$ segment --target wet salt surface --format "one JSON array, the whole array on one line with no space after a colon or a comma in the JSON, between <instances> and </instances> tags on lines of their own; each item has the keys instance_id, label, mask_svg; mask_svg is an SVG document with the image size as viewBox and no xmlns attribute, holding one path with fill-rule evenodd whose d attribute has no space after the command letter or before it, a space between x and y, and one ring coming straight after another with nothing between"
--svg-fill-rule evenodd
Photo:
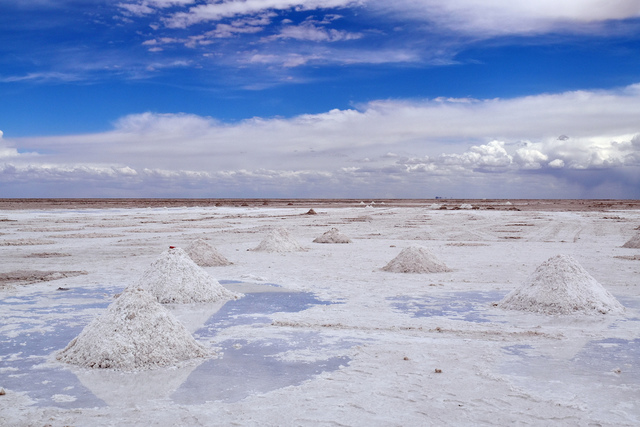
<instances>
[{"instance_id":1,"label":"wet salt surface","mask_svg":"<svg viewBox=\"0 0 640 427\"><path fill-rule=\"evenodd\" d=\"M320 351L327 350L319 333L294 333L287 339L270 340L250 343L244 340L227 340L220 343L224 357L220 359L207 360L198 367L171 397L175 402L181 404L202 404L209 401L235 402L257 393L262 393L288 386L297 385L325 371L334 371L349 363L349 357L334 357L318 362L307 362L280 360L275 355L291 350L311 348ZM350 347L355 343L344 341L338 345L345 349Z\"/></svg>"},{"instance_id":2,"label":"wet salt surface","mask_svg":"<svg viewBox=\"0 0 640 427\"><path fill-rule=\"evenodd\" d=\"M415 317L446 317L450 319L477 323L492 322L492 316L486 313L491 307L492 303L499 301L505 296L507 292L497 291L470 291L466 292L457 292L448 294L394 297L389 299L396 310L408 313Z\"/></svg>"},{"instance_id":3,"label":"wet salt surface","mask_svg":"<svg viewBox=\"0 0 640 427\"><path fill-rule=\"evenodd\" d=\"M89 322L113 301L113 295L123 290L111 288L73 288L67 291L38 292L28 296L12 297L0 301L0 310L6 314L0 333L0 373L3 378L3 387L27 393L39 406L52 406L68 408L79 408L126 404L128 397L171 398L180 403L202 403L215 400L230 402L240 400L250 395L300 383L325 371L335 370L349 363L349 358L340 356L312 362L283 360L277 357L281 353L298 350L321 352L329 346L333 349L345 350L356 344L345 339L328 345L319 332L292 332L285 338L253 341L227 340L216 343L217 359L197 360L185 366L132 373L125 373L106 370L89 370L53 362L53 355L76 337ZM313 294L302 292L287 292L280 288L278 292L249 293L239 300L229 301L216 313L212 315L194 335L203 342L209 341L222 329L240 325L255 325L260 328L271 321L269 315L278 312L298 312L320 304L328 305L332 302L318 300Z\"/></svg>"},{"instance_id":4,"label":"wet salt surface","mask_svg":"<svg viewBox=\"0 0 640 427\"><path fill-rule=\"evenodd\" d=\"M84 326L111 303L119 288L73 288L67 291L38 292L28 296L10 297L0 302L0 311L5 319L0 327L0 374L3 380L2 386L12 390L26 392L38 405L68 408L83 408L129 404L141 398L157 398L170 399L179 404L200 404L210 401L236 402L252 395L298 384L324 372L336 370L349 364L349 358L339 355L358 342L345 337L334 341L328 340L320 332L298 331L281 332L278 338L246 340L240 339L225 339L214 343L218 358L195 361L188 366L133 373L80 369L51 361L54 354L80 333ZM530 345L515 345L502 347L502 352L508 357L496 368L519 386L567 397L591 383L626 388L640 383L640 339L607 338L586 342L570 357L563 358L541 353L540 349ZM311 293L289 292L275 284L264 285L268 292L248 293L239 300L229 301L207 319L193 335L201 342L215 341L220 332L235 326L262 328L270 323L272 314L278 312L299 312L314 306L335 303L319 300ZM504 322L504 318L492 311L492 303L500 300L506 293L501 291L475 292L395 297L387 299L395 309L415 317L441 317L473 323ZM636 298L620 298L621 302L629 309L627 315L617 319L608 327L614 330L619 322L640 321L635 315L640 304ZM306 361L282 358L283 354L298 350L315 354L330 353L334 356L321 360Z\"/></svg>"}]
</instances>

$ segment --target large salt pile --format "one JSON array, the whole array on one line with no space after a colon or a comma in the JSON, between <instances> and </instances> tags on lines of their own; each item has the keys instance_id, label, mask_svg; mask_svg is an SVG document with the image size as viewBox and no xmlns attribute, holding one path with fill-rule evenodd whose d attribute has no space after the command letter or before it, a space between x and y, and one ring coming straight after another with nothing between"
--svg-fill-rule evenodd
<instances>
[{"instance_id":1,"label":"large salt pile","mask_svg":"<svg viewBox=\"0 0 640 427\"><path fill-rule=\"evenodd\" d=\"M313 242L318 243L350 243L352 242L348 237L343 234L336 228L332 228L326 232L322 235L313 240Z\"/></svg>"},{"instance_id":2,"label":"large salt pile","mask_svg":"<svg viewBox=\"0 0 640 427\"><path fill-rule=\"evenodd\" d=\"M272 252L287 252L302 251L304 250L295 239L291 237L287 230L283 228L272 229L259 245L251 250L255 251Z\"/></svg>"},{"instance_id":3,"label":"large salt pile","mask_svg":"<svg viewBox=\"0 0 640 427\"><path fill-rule=\"evenodd\" d=\"M624 244L622 247L627 248L640 248L640 233L638 233Z\"/></svg>"},{"instance_id":4,"label":"large salt pile","mask_svg":"<svg viewBox=\"0 0 640 427\"><path fill-rule=\"evenodd\" d=\"M170 247L167 251L163 252L160 256L143 274L141 278L135 286L147 290L161 303L189 303L210 302L227 299L236 299L243 295L234 293L221 286L217 280L212 277L189 257L185 251L179 248Z\"/></svg>"},{"instance_id":5,"label":"large salt pile","mask_svg":"<svg viewBox=\"0 0 640 427\"><path fill-rule=\"evenodd\" d=\"M428 273L447 272L451 270L428 249L421 246L412 246L402 250L402 251L382 269L386 271L400 273Z\"/></svg>"},{"instance_id":6,"label":"large salt pile","mask_svg":"<svg viewBox=\"0 0 640 427\"><path fill-rule=\"evenodd\" d=\"M68 344L66 348L58 353L57 359L64 362L92 368L109 368L128 371L170 366L182 361L208 356L209 352L195 340L183 325L149 293L142 289L128 288L107 308L106 312L96 318L85 327L81 333Z\"/></svg>"},{"instance_id":7,"label":"large salt pile","mask_svg":"<svg viewBox=\"0 0 640 427\"><path fill-rule=\"evenodd\" d=\"M621 313L625 308L572 257L567 255L557 255L547 260L538 267L519 288L512 291L501 300L498 306L505 309L527 311L549 314L562 314L583 313L587 314L606 313Z\"/></svg>"},{"instance_id":8,"label":"large salt pile","mask_svg":"<svg viewBox=\"0 0 640 427\"><path fill-rule=\"evenodd\" d=\"M203 267L224 266L233 264L217 250L203 239L195 239L186 250L186 252L191 259L199 266Z\"/></svg>"}]
</instances>

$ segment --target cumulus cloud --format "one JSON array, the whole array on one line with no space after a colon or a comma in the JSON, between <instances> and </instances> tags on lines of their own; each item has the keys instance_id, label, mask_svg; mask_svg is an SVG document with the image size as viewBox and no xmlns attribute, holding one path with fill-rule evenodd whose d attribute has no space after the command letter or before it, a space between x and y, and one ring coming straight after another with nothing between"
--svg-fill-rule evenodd
<instances>
[{"instance_id":1,"label":"cumulus cloud","mask_svg":"<svg viewBox=\"0 0 640 427\"><path fill-rule=\"evenodd\" d=\"M468 180L512 180L534 172L539 179L559 180L578 179L571 171L588 171L594 177L612 175L612 171L625 171L615 176L624 177L626 191L638 195L640 185L640 126L635 112L640 110L640 91L637 85L611 91L580 91L505 99L430 99L419 101L379 100L346 110L333 110L320 114L310 114L289 118L254 118L235 123L224 123L213 118L187 114L164 114L148 113L129 115L115 122L113 130L97 134L9 139L8 146L40 152L37 157L27 158L22 155L10 161L15 171L5 177L31 173L43 177L96 176L143 185L142 177L177 181L192 189L220 181L233 188L270 188L265 182L279 182L293 193L296 183L302 187L312 181L338 189L363 190L384 187L389 195L396 190L397 196L410 197L411 185L427 177L436 177L461 192L467 191ZM498 189L494 181L486 190ZM17 151L6 151L4 156L15 155ZM571 138L557 138L565 133Z\"/></svg>"}]
</instances>

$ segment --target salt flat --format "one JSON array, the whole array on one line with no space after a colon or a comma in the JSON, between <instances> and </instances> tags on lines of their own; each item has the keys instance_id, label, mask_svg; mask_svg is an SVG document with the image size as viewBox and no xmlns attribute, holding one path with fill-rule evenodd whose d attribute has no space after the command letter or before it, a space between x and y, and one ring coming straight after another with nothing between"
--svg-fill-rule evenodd
<instances>
[{"instance_id":1,"label":"salt flat","mask_svg":"<svg viewBox=\"0 0 640 427\"><path fill-rule=\"evenodd\" d=\"M639 425L640 418L640 249L622 247L640 228L640 212L634 204L609 203L580 208L581 201L535 208L523 201L475 204L480 209L458 209L462 204L439 200L445 209L426 203L397 204L344 201L337 203L304 202L257 205L117 207L21 206L0 210L0 385L7 393L0 397L0 424L13 426L72 425L386 425ZM127 286L138 281L144 272L169 246L185 248L198 238L204 239L234 264L203 268L226 287L246 296L226 303L167 305L201 344L217 354L212 358L141 372L86 369L58 362L54 357ZM501 309L494 304L526 280L541 263L558 254L570 255L626 308L621 315L550 315ZM452 271L439 273L405 274L381 270L404 249L417 244L429 249ZM303 250L276 253L252 250L275 228L284 228ZM336 244L312 242L333 227L351 239L351 243Z\"/></svg>"}]
</instances>

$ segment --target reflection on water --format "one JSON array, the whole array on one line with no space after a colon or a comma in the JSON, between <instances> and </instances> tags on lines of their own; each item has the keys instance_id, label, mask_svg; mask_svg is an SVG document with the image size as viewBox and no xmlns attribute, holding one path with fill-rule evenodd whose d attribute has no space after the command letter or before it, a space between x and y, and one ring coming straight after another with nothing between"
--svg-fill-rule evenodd
<instances>
[{"instance_id":1,"label":"reflection on water","mask_svg":"<svg viewBox=\"0 0 640 427\"><path fill-rule=\"evenodd\" d=\"M200 404L211 401L235 402L253 394L266 392L288 386L297 385L323 372L336 370L348 363L348 357L333 357L322 361L308 362L281 360L274 356L280 353L310 344L317 333L299 333L290 340L273 340L249 343L242 340L228 340L220 343L223 353L222 358L209 360L200 365L172 397L175 402L182 404ZM351 346L345 342L345 347ZM292 341L298 345L291 345Z\"/></svg>"},{"instance_id":2,"label":"reflection on water","mask_svg":"<svg viewBox=\"0 0 640 427\"><path fill-rule=\"evenodd\" d=\"M485 292L475 291L459 292L446 294L413 296L406 296L389 298L394 308L400 311L409 313L414 317L446 317L453 320L459 320L478 323L495 321L490 318L486 313L494 302L501 300L506 294L506 292L498 291L489 291Z\"/></svg>"},{"instance_id":3,"label":"reflection on water","mask_svg":"<svg viewBox=\"0 0 640 427\"><path fill-rule=\"evenodd\" d=\"M54 354L65 347L90 321L113 301L113 295L122 291L121 288L74 288L67 291L38 292L26 297L11 297L0 301L0 308L6 321L0 327L0 372L3 388L26 393L40 406L53 406L68 408L132 405L145 400L173 398L180 403L200 403L211 400L237 401L250 395L300 383L322 372L336 369L348 363L347 357L333 357L313 362L285 360L281 357L284 353L297 350L320 352L329 348L342 351L354 343L343 341L327 345L320 332L294 332L288 338L253 342L229 340L217 344L221 349L217 358L191 361L175 367L136 372L124 372L86 369L54 362ZM331 304L317 299L312 293L290 292L279 287L278 292L247 293L242 299L227 302L167 306L201 342L209 342L221 330L232 326L271 323L270 315L277 312L298 312L319 304Z\"/></svg>"}]
</instances>

